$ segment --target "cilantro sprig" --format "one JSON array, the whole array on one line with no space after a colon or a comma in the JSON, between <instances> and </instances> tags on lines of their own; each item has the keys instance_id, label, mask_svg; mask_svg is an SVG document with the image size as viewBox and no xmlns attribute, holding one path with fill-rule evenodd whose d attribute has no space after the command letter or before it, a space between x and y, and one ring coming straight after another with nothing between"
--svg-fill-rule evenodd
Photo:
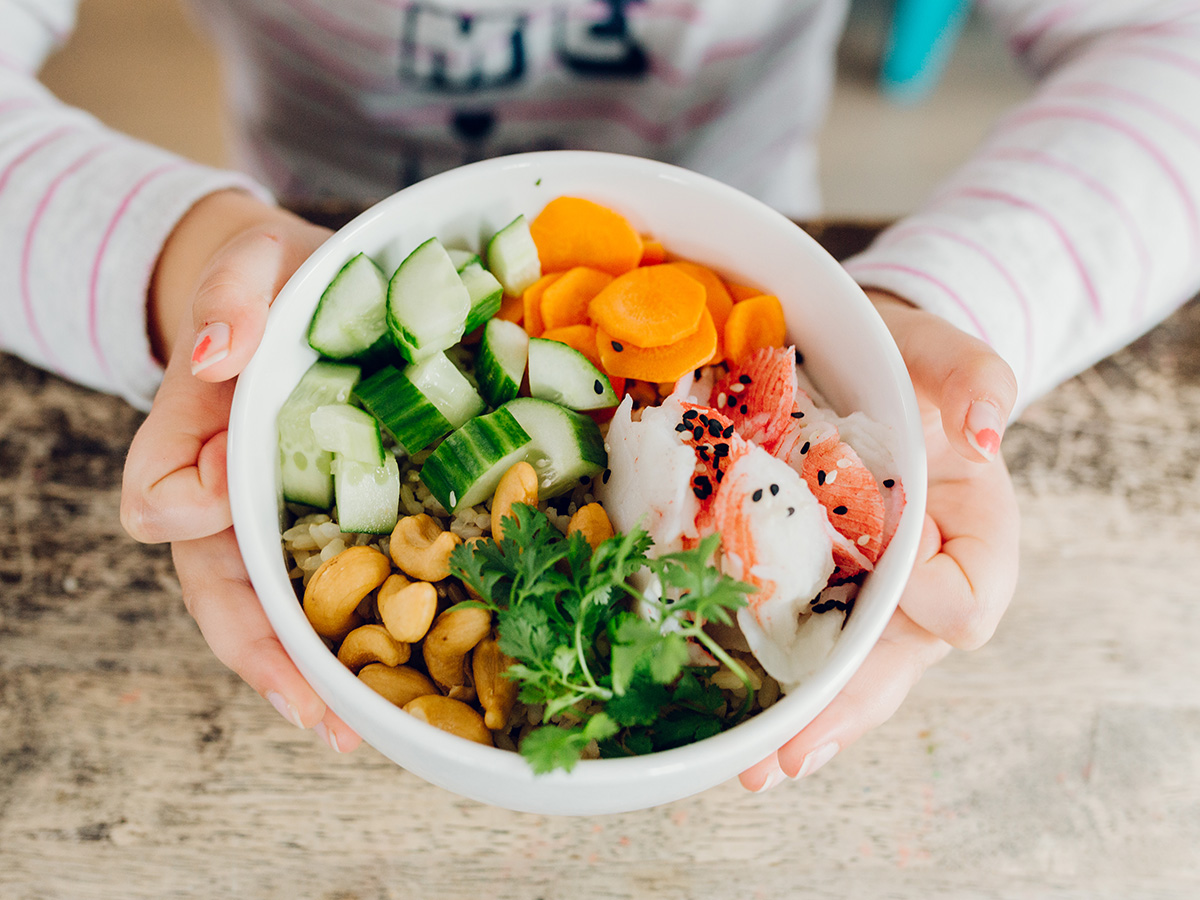
<instances>
[{"instance_id":1,"label":"cilantro sprig","mask_svg":"<svg viewBox=\"0 0 1200 900\"><path fill-rule=\"evenodd\" d=\"M581 534L564 535L535 507L515 504L500 540L459 545L451 556L451 570L483 600L466 603L490 609L496 616L499 648L514 660L506 675L519 683L522 702L544 707L543 724L525 737L519 750L537 772L572 768L590 742L598 741L605 755L628 755L664 749L714 734L743 717L753 704L753 689L747 672L703 628L708 621L729 624L754 587L723 575L710 564L720 538L712 534L693 549L651 558L652 538L640 526L612 537L593 550ZM747 696L741 710L726 715L724 695L704 679L713 670L689 665L689 641L696 641L744 682Z\"/></svg>"}]
</instances>

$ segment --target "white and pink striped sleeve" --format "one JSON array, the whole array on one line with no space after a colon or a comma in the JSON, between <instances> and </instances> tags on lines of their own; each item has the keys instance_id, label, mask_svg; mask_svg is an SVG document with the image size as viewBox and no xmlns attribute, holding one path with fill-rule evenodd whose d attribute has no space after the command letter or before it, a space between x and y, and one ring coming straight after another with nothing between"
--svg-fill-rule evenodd
<instances>
[{"instance_id":1,"label":"white and pink striped sleeve","mask_svg":"<svg viewBox=\"0 0 1200 900\"><path fill-rule=\"evenodd\" d=\"M859 284L890 291L941 315L992 345L1012 365L1021 387L1018 408L1127 343L1167 316L1200 287L1200 4L1192 0L983 0L979 3L1006 36L1014 53L1042 79L1033 97L1003 119L973 158L936 191L923 208L886 231L871 248L846 263Z\"/></svg>"},{"instance_id":2,"label":"white and pink striped sleeve","mask_svg":"<svg viewBox=\"0 0 1200 900\"><path fill-rule=\"evenodd\" d=\"M161 375L148 344L145 309L149 281L158 253L177 220L202 196L223 188L236 187L267 194L241 175L198 166L108 129L89 115L60 103L36 81L36 72L44 58L66 38L74 23L75 0L0 0L0 348L78 383L122 396L141 409L149 406Z\"/></svg>"}]
</instances>

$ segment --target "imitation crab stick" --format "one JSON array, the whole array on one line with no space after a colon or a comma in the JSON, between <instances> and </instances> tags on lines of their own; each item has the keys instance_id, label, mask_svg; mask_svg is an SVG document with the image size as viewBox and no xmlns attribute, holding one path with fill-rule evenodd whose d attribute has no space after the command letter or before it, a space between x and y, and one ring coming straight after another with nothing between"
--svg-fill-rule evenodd
<instances>
[{"instance_id":1,"label":"imitation crab stick","mask_svg":"<svg viewBox=\"0 0 1200 900\"><path fill-rule=\"evenodd\" d=\"M606 272L585 266L577 266L568 270L546 287L542 293L540 305L543 327L547 330L574 325L586 324L588 320L588 304L598 293L612 281L613 277Z\"/></svg>"},{"instance_id":2,"label":"imitation crab stick","mask_svg":"<svg viewBox=\"0 0 1200 900\"><path fill-rule=\"evenodd\" d=\"M643 243L640 235L622 215L597 203L579 197L559 197L549 202L530 224L530 229L544 273L559 272L582 265L602 270L614 276L620 275L638 266L643 255Z\"/></svg>"},{"instance_id":3,"label":"imitation crab stick","mask_svg":"<svg viewBox=\"0 0 1200 900\"><path fill-rule=\"evenodd\" d=\"M758 350L768 347L782 347L786 338L786 327L782 307L778 298L772 295L759 295L734 304L724 327L724 348L727 359L736 362L746 360Z\"/></svg>"},{"instance_id":4,"label":"imitation crab stick","mask_svg":"<svg viewBox=\"0 0 1200 900\"><path fill-rule=\"evenodd\" d=\"M694 332L706 307L706 292L702 284L679 269L664 265L637 268L616 278L593 298L588 307L589 316L595 325L619 341L630 343L642 348L653 348L673 344Z\"/></svg>"},{"instance_id":5,"label":"imitation crab stick","mask_svg":"<svg viewBox=\"0 0 1200 900\"><path fill-rule=\"evenodd\" d=\"M716 350L717 336L711 313L702 305L699 325L693 332L672 343L655 347L645 348L629 343L624 343L600 326L597 330L597 342L604 371L613 375L656 383L673 382L685 374L707 363Z\"/></svg>"}]
</instances>

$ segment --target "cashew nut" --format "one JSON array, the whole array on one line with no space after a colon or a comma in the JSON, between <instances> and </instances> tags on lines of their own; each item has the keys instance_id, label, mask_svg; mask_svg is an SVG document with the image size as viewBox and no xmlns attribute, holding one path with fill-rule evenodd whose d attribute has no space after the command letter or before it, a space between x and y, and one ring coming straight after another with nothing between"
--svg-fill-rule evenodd
<instances>
[{"instance_id":1,"label":"cashew nut","mask_svg":"<svg viewBox=\"0 0 1200 900\"><path fill-rule=\"evenodd\" d=\"M419 641L426 635L437 611L438 603L437 589L430 583L425 581L409 582L402 575L391 575L379 590L377 603L379 615L383 625L395 640L411 643Z\"/></svg>"},{"instance_id":2,"label":"cashew nut","mask_svg":"<svg viewBox=\"0 0 1200 900\"><path fill-rule=\"evenodd\" d=\"M304 593L303 608L313 628L323 637L339 641L360 622L357 611L360 602L372 591L384 582L391 570L391 565L387 557L374 548L365 545L350 547L333 556L320 566L309 581Z\"/></svg>"},{"instance_id":3,"label":"cashew nut","mask_svg":"<svg viewBox=\"0 0 1200 900\"><path fill-rule=\"evenodd\" d=\"M503 536L503 520L511 515L511 510L514 503L523 503L529 505L536 505L538 501L538 477L531 463L520 461L511 466L500 479L494 492L491 513L491 529L493 538L499 542Z\"/></svg>"},{"instance_id":4,"label":"cashew nut","mask_svg":"<svg viewBox=\"0 0 1200 900\"><path fill-rule=\"evenodd\" d=\"M472 668L473 678L479 701L484 711L484 723L491 729L503 729L507 723L518 695L518 683L503 674L514 661L501 651L496 640L488 635L472 651Z\"/></svg>"},{"instance_id":5,"label":"cashew nut","mask_svg":"<svg viewBox=\"0 0 1200 900\"><path fill-rule=\"evenodd\" d=\"M356 672L370 663L382 663L388 666L397 666L408 661L411 651L408 643L397 641L383 625L368 624L359 627L350 632L343 641L337 653L338 659L348 668Z\"/></svg>"},{"instance_id":6,"label":"cashew nut","mask_svg":"<svg viewBox=\"0 0 1200 900\"><path fill-rule=\"evenodd\" d=\"M391 667L376 662L365 666L358 673L358 678L383 697L398 707L402 707L418 697L431 694L437 694L437 688L431 680L416 669L405 665Z\"/></svg>"},{"instance_id":7,"label":"cashew nut","mask_svg":"<svg viewBox=\"0 0 1200 900\"><path fill-rule=\"evenodd\" d=\"M603 542L614 535L614 529L603 507L598 503L589 503L578 510L570 519L567 532L569 535L580 531L591 547L593 551Z\"/></svg>"},{"instance_id":8,"label":"cashew nut","mask_svg":"<svg viewBox=\"0 0 1200 900\"><path fill-rule=\"evenodd\" d=\"M404 710L420 720L455 735L489 746L494 746L492 736L479 712L461 701L434 694L417 697L404 706Z\"/></svg>"},{"instance_id":9,"label":"cashew nut","mask_svg":"<svg viewBox=\"0 0 1200 900\"><path fill-rule=\"evenodd\" d=\"M448 531L444 531L439 523L427 514L401 517L391 534L389 548L393 561L406 574L416 580L434 582L443 580L449 576L449 556L462 539Z\"/></svg>"},{"instance_id":10,"label":"cashew nut","mask_svg":"<svg viewBox=\"0 0 1200 900\"><path fill-rule=\"evenodd\" d=\"M491 630L491 612L477 606L446 611L437 617L422 643L422 651L426 668L430 676L443 690L466 684L466 656Z\"/></svg>"}]
</instances>

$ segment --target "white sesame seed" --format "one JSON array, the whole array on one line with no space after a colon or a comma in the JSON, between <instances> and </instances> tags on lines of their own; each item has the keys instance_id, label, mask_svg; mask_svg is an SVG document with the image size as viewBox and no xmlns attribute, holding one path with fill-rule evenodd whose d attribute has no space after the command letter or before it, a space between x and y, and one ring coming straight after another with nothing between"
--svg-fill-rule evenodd
<instances>
[{"instance_id":1,"label":"white sesame seed","mask_svg":"<svg viewBox=\"0 0 1200 900\"><path fill-rule=\"evenodd\" d=\"M740 383L735 383L729 386L729 391L732 393L740 393L745 390L745 385Z\"/></svg>"},{"instance_id":2,"label":"white sesame seed","mask_svg":"<svg viewBox=\"0 0 1200 900\"><path fill-rule=\"evenodd\" d=\"M836 464L838 468L846 468L852 465L852 461L848 458L845 457L838 460Z\"/></svg>"},{"instance_id":3,"label":"white sesame seed","mask_svg":"<svg viewBox=\"0 0 1200 900\"><path fill-rule=\"evenodd\" d=\"M727 396L724 392L720 392L718 396L717 401L717 407L721 408L725 406L727 400Z\"/></svg>"},{"instance_id":4,"label":"white sesame seed","mask_svg":"<svg viewBox=\"0 0 1200 900\"><path fill-rule=\"evenodd\" d=\"M457 501L456 492L451 491L449 495L449 502L451 507L457 506Z\"/></svg>"},{"instance_id":5,"label":"white sesame seed","mask_svg":"<svg viewBox=\"0 0 1200 900\"><path fill-rule=\"evenodd\" d=\"M837 474L837 470L831 470L827 475L825 481L826 484L831 484L835 481Z\"/></svg>"},{"instance_id":6,"label":"white sesame seed","mask_svg":"<svg viewBox=\"0 0 1200 900\"><path fill-rule=\"evenodd\" d=\"M857 539L856 543L860 546L866 546L870 541L870 535L864 534Z\"/></svg>"}]
</instances>

